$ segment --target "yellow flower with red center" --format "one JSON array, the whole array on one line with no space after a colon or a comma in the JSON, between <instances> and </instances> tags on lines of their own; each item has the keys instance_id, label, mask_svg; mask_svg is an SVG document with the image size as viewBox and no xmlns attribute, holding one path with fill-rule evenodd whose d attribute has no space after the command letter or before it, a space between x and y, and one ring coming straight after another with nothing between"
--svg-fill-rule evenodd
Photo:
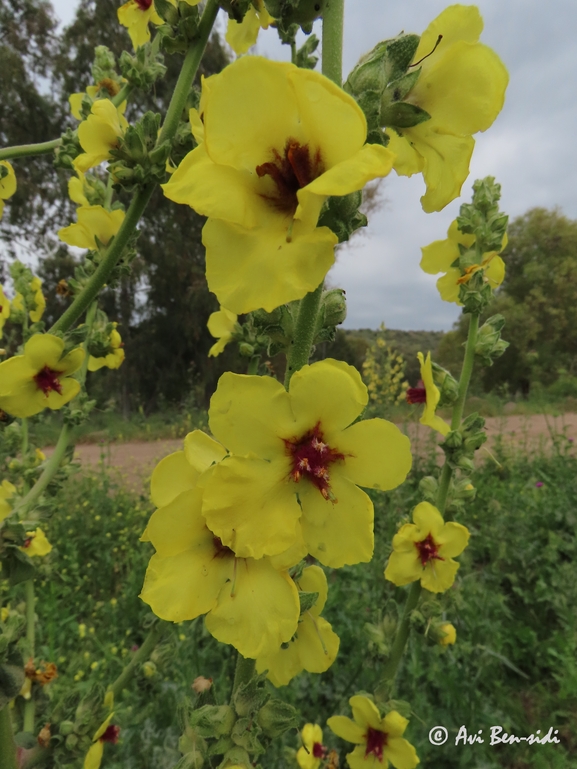
<instances>
[{"instance_id":1,"label":"yellow flower with red center","mask_svg":"<svg viewBox=\"0 0 577 769\"><path fill-rule=\"evenodd\" d=\"M289 301L298 299L319 285L333 263L336 237L328 227L317 227L320 210L329 195L342 196L361 189L369 180L389 174L394 156L384 147L366 144L367 127L365 117L355 101L328 79L313 71L257 57L244 56L216 75L204 79L200 108L204 129L202 142L186 156L163 189L168 199L188 205L209 218L203 230L209 289L215 293L221 305L238 314L262 308L269 311Z\"/></svg>"},{"instance_id":2,"label":"yellow flower with red center","mask_svg":"<svg viewBox=\"0 0 577 769\"><path fill-rule=\"evenodd\" d=\"M114 106L110 99L98 99L92 105L90 115L78 125L78 140L84 152L76 157L73 163L75 170L82 173L110 158L110 151L118 146L119 140L123 135L128 125L120 109Z\"/></svg>"},{"instance_id":3,"label":"yellow flower with red center","mask_svg":"<svg viewBox=\"0 0 577 769\"><path fill-rule=\"evenodd\" d=\"M487 252L482 255L480 263L471 265L462 273L458 266L453 266L461 254L461 247L465 250L471 249L475 244L475 235L462 233L458 230L458 224L455 219L449 227L447 239L436 241L421 249L422 257L420 265L424 272L430 274L447 273L437 280L437 287L443 300L461 305L459 298L460 286L468 281L476 271L484 270L484 280L495 290L503 281L505 273L505 264L496 251ZM507 246L508 238L505 232L499 253Z\"/></svg>"},{"instance_id":4,"label":"yellow flower with red center","mask_svg":"<svg viewBox=\"0 0 577 769\"><path fill-rule=\"evenodd\" d=\"M80 383L70 376L81 367L85 351L81 348L76 348L64 355L64 340L49 334L34 334L25 345L23 354L8 359L0 364L0 408L9 414L21 418L35 415L47 407L51 409L60 409L80 392Z\"/></svg>"},{"instance_id":5,"label":"yellow flower with red center","mask_svg":"<svg viewBox=\"0 0 577 769\"><path fill-rule=\"evenodd\" d=\"M11 304L9 300L4 293L2 284L0 287L0 339L2 336L3 328L6 321L10 316L10 310Z\"/></svg>"},{"instance_id":6,"label":"yellow flower with red center","mask_svg":"<svg viewBox=\"0 0 577 769\"><path fill-rule=\"evenodd\" d=\"M117 10L118 19L121 25L127 28L129 34L134 48L136 49L150 40L150 35L149 24L152 23L158 26L164 23L163 19L159 16L155 9L153 0L129 0Z\"/></svg>"},{"instance_id":7,"label":"yellow flower with red center","mask_svg":"<svg viewBox=\"0 0 577 769\"><path fill-rule=\"evenodd\" d=\"M319 769L322 761L326 756L328 751L322 743L323 735L321 727L318 724L306 723L302 729L301 736L303 744L299 749L296 756L297 762L301 769Z\"/></svg>"},{"instance_id":8,"label":"yellow flower with red center","mask_svg":"<svg viewBox=\"0 0 577 769\"><path fill-rule=\"evenodd\" d=\"M408 388L406 394L406 399L409 404L417 404L424 403L424 408L423 413L420 419L421 424L428 426L446 436L451 428L442 418L436 415L436 411L440 398L440 392L433 380L432 364L430 351L425 360L422 353L418 351L417 355L420 365L421 380L416 388Z\"/></svg>"},{"instance_id":9,"label":"yellow flower with red center","mask_svg":"<svg viewBox=\"0 0 577 769\"><path fill-rule=\"evenodd\" d=\"M371 560L373 550L373 503L360 486L388 491L403 482L411 466L410 442L395 425L380 418L355 422L367 404L368 393L358 371L344 362L328 359L304 367L292 376L289 392L274 378L225 373L220 379L209 409L209 423L213 434L232 454L217 465L204 482L203 513L211 530L240 556L258 558L279 553L303 541L306 549L324 565L335 567Z\"/></svg>"},{"instance_id":10,"label":"yellow flower with red center","mask_svg":"<svg viewBox=\"0 0 577 769\"><path fill-rule=\"evenodd\" d=\"M0 218L2 217L4 206L4 201L13 196L17 188L17 183L15 174L12 165L7 161L0 161L0 167L6 169L6 174L0 177Z\"/></svg>"},{"instance_id":11,"label":"yellow flower with red center","mask_svg":"<svg viewBox=\"0 0 577 769\"><path fill-rule=\"evenodd\" d=\"M102 761L105 743L115 744L119 741L120 727L110 723L115 713L111 713L95 733L93 737L93 743L88 751L83 764L83 769L99 769Z\"/></svg>"},{"instance_id":12,"label":"yellow flower with red center","mask_svg":"<svg viewBox=\"0 0 577 769\"><path fill-rule=\"evenodd\" d=\"M344 716L332 716L326 721L329 727L337 736L358 746L346 756L350 769L376 769L380 767L387 768L389 761L395 769L414 769L420 762L413 746L402 736L409 722L396 711L390 711L383 718L373 701L363 695L355 695L349 700L354 720Z\"/></svg>"},{"instance_id":13,"label":"yellow flower with red center","mask_svg":"<svg viewBox=\"0 0 577 769\"><path fill-rule=\"evenodd\" d=\"M239 558L207 526L201 512L202 490L198 485L198 479L223 458L226 452L222 446L197 429L186 437L184 450L170 455L161 461L153 473L151 484L152 499L158 507L150 519L143 538L151 542L157 551L149 563L141 596L157 616L169 621L178 622L206 614L205 623L210 633L221 642L231 644L245 657L253 658L270 653L292 638L297 628L299 613L298 590L285 569L300 561L304 553L289 554L286 560Z\"/></svg>"},{"instance_id":14,"label":"yellow flower with red center","mask_svg":"<svg viewBox=\"0 0 577 769\"><path fill-rule=\"evenodd\" d=\"M237 55L245 54L256 42L260 29L267 29L274 21L274 19L265 8L263 0L252 0L252 4L249 8L241 23L237 22L229 17L225 39Z\"/></svg>"},{"instance_id":15,"label":"yellow flower with red center","mask_svg":"<svg viewBox=\"0 0 577 769\"><path fill-rule=\"evenodd\" d=\"M117 323L113 323L114 327L109 336L109 351L105 356L97 357L90 355L88 365L88 371L96 371L104 367L111 369L118 369L125 359L125 354L121 337L119 333L116 329Z\"/></svg>"},{"instance_id":16,"label":"yellow flower with red center","mask_svg":"<svg viewBox=\"0 0 577 769\"><path fill-rule=\"evenodd\" d=\"M207 325L210 334L218 340L209 351L209 356L217 356L221 353L232 338L232 333L236 325L237 319L237 315L222 307L221 306L220 310L211 314L208 320Z\"/></svg>"},{"instance_id":17,"label":"yellow flower with red center","mask_svg":"<svg viewBox=\"0 0 577 769\"><path fill-rule=\"evenodd\" d=\"M26 531L26 537L27 537L21 550L26 553L29 557L44 556L51 552L52 546L41 528L37 527L34 531Z\"/></svg>"},{"instance_id":18,"label":"yellow flower with red center","mask_svg":"<svg viewBox=\"0 0 577 769\"><path fill-rule=\"evenodd\" d=\"M456 629L452 623L445 623L440 626L440 630L445 634L439 641L440 645L445 646L451 645L455 644L457 635L456 633Z\"/></svg>"},{"instance_id":19,"label":"yellow flower with red center","mask_svg":"<svg viewBox=\"0 0 577 769\"><path fill-rule=\"evenodd\" d=\"M4 520L10 513L12 509L12 505L7 501L16 494L16 488L12 483L5 479L0 484L0 521Z\"/></svg>"},{"instance_id":20,"label":"yellow flower with red center","mask_svg":"<svg viewBox=\"0 0 577 769\"><path fill-rule=\"evenodd\" d=\"M465 526L454 522L445 523L439 511L428 502L421 502L413 511L413 524L404 524L393 538L393 550L384 573L385 577L396 585L401 586L419 580L423 588L436 593L445 591L452 586L459 565L453 558L461 554L468 544L469 532Z\"/></svg>"},{"instance_id":21,"label":"yellow flower with red center","mask_svg":"<svg viewBox=\"0 0 577 769\"><path fill-rule=\"evenodd\" d=\"M390 139L389 147L396 155L394 167L399 175L423 174L427 190L421 201L425 212L439 211L459 195L462 185L469 173L469 164L475 143L472 135L490 127L502 108L508 80L507 71L497 54L489 47L479 42L484 23L476 6L452 5L441 12L423 34L414 57L415 65L421 69L420 76L406 100L429 113L431 119L412 127L389 131Z\"/></svg>"},{"instance_id":22,"label":"yellow flower with red center","mask_svg":"<svg viewBox=\"0 0 577 769\"><path fill-rule=\"evenodd\" d=\"M258 656L256 663L257 672L268 671L268 679L277 687L287 685L293 677L304 670L311 673L321 673L326 671L333 663L337 655L340 641L328 622L319 616L327 600L328 588L326 577L322 569L317 566L311 566L304 569L302 575L295 581L299 590L308 593L318 593L318 598L313 606L302 614L295 635L288 644L267 656Z\"/></svg>"},{"instance_id":23,"label":"yellow flower with red center","mask_svg":"<svg viewBox=\"0 0 577 769\"><path fill-rule=\"evenodd\" d=\"M87 205L77 209L77 222L59 230L58 237L64 242L75 247L97 250L100 244L106 246L117 233L125 217L125 212L119 209L110 211L99 205Z\"/></svg>"}]
</instances>

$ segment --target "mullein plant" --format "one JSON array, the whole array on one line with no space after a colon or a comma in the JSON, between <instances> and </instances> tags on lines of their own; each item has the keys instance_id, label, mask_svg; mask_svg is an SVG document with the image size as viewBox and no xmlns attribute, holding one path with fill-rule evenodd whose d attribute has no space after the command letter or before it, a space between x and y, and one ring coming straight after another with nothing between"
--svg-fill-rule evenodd
<instances>
[{"instance_id":1,"label":"mullein plant","mask_svg":"<svg viewBox=\"0 0 577 769\"><path fill-rule=\"evenodd\" d=\"M18 166L28 156L54 152L56 165L69 172L69 197L78 206L74 221L57 232L62 242L85 250L73 279L59 289L72 301L50 329L42 321L45 303L40 280L21 264L12 265L12 286L0 289L0 330L7 331L0 366L1 451L0 506L0 561L9 596L24 590L25 612L2 610L0 625L0 769L77 766L98 769L120 736L113 709L116 698L161 641L165 625L202 617L215 642L234 646L239 656L229 703L188 709L178 768L266 766L266 747L301 722L298 713L270 688L281 689L299 674L321 674L338 661L339 632L323 614L328 594L327 571L372 560L374 548L374 507L365 489L383 493L402 485L413 463L408 438L393 424L382 418L363 418L370 394L357 369L337 359L309 362L314 345L330 339L347 314L343 290L323 288L338 245L367 222L360 208L364 185L389 174L422 174L426 189L421 203L426 212L440 210L458 196L468 174L475 133L488 129L502 108L508 75L497 54L479 41L483 24L476 6L448 6L424 32L383 40L342 81L343 0L206 0L128 0L117 12L135 50L116 59L103 45L96 48L92 84L69 100L78 127L42 144L0 149L0 215L17 189ZM53 661L38 661L34 643L34 558L50 558L51 545L40 526L45 492L57 493L77 425L90 417L87 375L103 367L118 368L125 358L120 332L99 306L100 292L132 268L139 219L159 183L166 197L207 217L203 231L208 283L221 307L207 319L215 357L232 343L247 360L247 374L224 373L210 402L209 433L196 430L186 436L182 449L162 459L152 474L151 496L156 508L141 538L154 547L140 596L155 614L146 640L108 690L70 691L39 724L35 710L39 691L58 675ZM357 692L350 700L352 718L337 712L326 723L333 735L355 746L345 759L352 769L412 769L420 762L411 741L410 704L399 699L395 681L410 634L418 635L421 602L438 607L424 634L443 648L456 642L456 632L436 598L453 585L469 537L464 507L475 492L466 474L485 436L479 415L462 416L474 360L490 365L505 349L498 315L479 328L479 317L503 278L507 217L498 210L499 186L490 178L475 183L472 203L463 205L448 237L423 249L423 270L440 274L441 299L459 303L471 319L460 380L420 353L421 383L406 390L409 402L424 405L421 421L443 437L444 464L437 476L421 479L421 499L395 536L383 578L398 587L399 612L371 632L388 656L374 691ZM197 109L184 110L219 9L228 16L227 40L239 57L222 72L204 79ZM163 55L183 56L181 69L166 116L146 113L130 125L125 106L164 75ZM344 742L325 747L320 725L306 724L295 760L304 768L337 767ZM27 420L49 409L62 413L62 433L49 460L29 440ZM272 26L291 50L290 64L247 54L261 30ZM298 50L295 32L310 34L314 20L323 19L321 71L316 71L314 35ZM286 354L285 380L277 380L266 356ZM189 129L194 149L182 158L173 139ZM438 406L453 407L450 424L435 413Z\"/></svg>"}]
</instances>

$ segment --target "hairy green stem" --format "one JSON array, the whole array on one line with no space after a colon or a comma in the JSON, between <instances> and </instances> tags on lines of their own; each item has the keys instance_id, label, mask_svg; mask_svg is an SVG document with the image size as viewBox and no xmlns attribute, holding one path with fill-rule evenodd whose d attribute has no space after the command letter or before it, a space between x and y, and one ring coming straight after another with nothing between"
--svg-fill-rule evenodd
<instances>
[{"instance_id":1,"label":"hairy green stem","mask_svg":"<svg viewBox=\"0 0 577 769\"><path fill-rule=\"evenodd\" d=\"M295 331L290 350L287 355L287 364L284 384L287 390L293 374L308 363L311 348L313 341L323 288L323 283L316 290L307 294L301 301L297 317Z\"/></svg>"},{"instance_id":2,"label":"hairy green stem","mask_svg":"<svg viewBox=\"0 0 577 769\"><path fill-rule=\"evenodd\" d=\"M459 382L458 397L453 409L451 425L451 429L455 430L459 428L462 420L464 408L474 364L475 348L477 340L479 325L479 314L473 314L471 318L469 327L464 359Z\"/></svg>"},{"instance_id":3,"label":"hairy green stem","mask_svg":"<svg viewBox=\"0 0 577 769\"><path fill-rule=\"evenodd\" d=\"M41 143L13 146L0 149L0 160L10 160L10 159L30 156L50 153L60 146L61 142L61 138Z\"/></svg>"},{"instance_id":4,"label":"hairy green stem","mask_svg":"<svg viewBox=\"0 0 577 769\"><path fill-rule=\"evenodd\" d=\"M444 516L448 493L453 473L453 470L446 460L442 470L436 497L436 506L442 516Z\"/></svg>"},{"instance_id":5,"label":"hairy green stem","mask_svg":"<svg viewBox=\"0 0 577 769\"><path fill-rule=\"evenodd\" d=\"M258 373L258 369L260 362L260 357L261 359L260 353L256 355L252 356L249 362L247 369L247 375L255 375Z\"/></svg>"},{"instance_id":6,"label":"hairy green stem","mask_svg":"<svg viewBox=\"0 0 577 769\"><path fill-rule=\"evenodd\" d=\"M0 711L0 769L17 769L16 745L14 741L9 704L6 704Z\"/></svg>"},{"instance_id":7,"label":"hairy green stem","mask_svg":"<svg viewBox=\"0 0 577 769\"><path fill-rule=\"evenodd\" d=\"M112 692L115 699L132 679L137 667L148 658L158 643L162 635L164 629L161 623L156 623L151 629L143 643L134 654L131 660L111 686L109 687L108 692Z\"/></svg>"},{"instance_id":8,"label":"hairy green stem","mask_svg":"<svg viewBox=\"0 0 577 769\"><path fill-rule=\"evenodd\" d=\"M323 13L322 38L322 74L329 78L340 87L342 83L342 59L344 16L344 0L328 0Z\"/></svg>"},{"instance_id":9,"label":"hairy green stem","mask_svg":"<svg viewBox=\"0 0 577 769\"><path fill-rule=\"evenodd\" d=\"M34 662L35 654L35 602L34 579L29 579L24 583L25 591L26 619L26 638L28 643L30 656ZM35 728L35 701L32 697L24 703L23 731L34 734Z\"/></svg>"},{"instance_id":10,"label":"hairy green stem","mask_svg":"<svg viewBox=\"0 0 577 769\"><path fill-rule=\"evenodd\" d=\"M21 450L23 459L24 459L28 451L29 442L28 419L23 417L21 420L22 444Z\"/></svg>"},{"instance_id":11,"label":"hairy green stem","mask_svg":"<svg viewBox=\"0 0 577 769\"><path fill-rule=\"evenodd\" d=\"M237 653L237 659L234 678L232 696L238 691L239 687L249 682L253 676L255 671L256 661L253 659L245 658L239 653Z\"/></svg>"},{"instance_id":12,"label":"hairy green stem","mask_svg":"<svg viewBox=\"0 0 577 769\"><path fill-rule=\"evenodd\" d=\"M111 99L115 107L119 107L124 101L128 99L132 92L134 88L130 83L125 83L119 92Z\"/></svg>"}]
</instances>

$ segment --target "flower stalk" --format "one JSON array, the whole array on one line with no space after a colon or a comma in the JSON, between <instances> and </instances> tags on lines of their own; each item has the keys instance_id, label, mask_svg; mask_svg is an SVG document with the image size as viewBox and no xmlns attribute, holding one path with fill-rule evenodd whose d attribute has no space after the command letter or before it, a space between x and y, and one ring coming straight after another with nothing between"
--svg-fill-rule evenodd
<instances>
[{"instance_id":1,"label":"flower stalk","mask_svg":"<svg viewBox=\"0 0 577 769\"><path fill-rule=\"evenodd\" d=\"M53 140L34 144L20 145L0 149L0 160L11 160L11 159L38 155L51 153L61 145L61 137Z\"/></svg>"},{"instance_id":2,"label":"flower stalk","mask_svg":"<svg viewBox=\"0 0 577 769\"><path fill-rule=\"evenodd\" d=\"M161 623L156 623L151 629L143 643L135 653L130 661L108 690L115 699L128 684L138 666L148 658L158 643L162 635L163 629Z\"/></svg>"},{"instance_id":3,"label":"flower stalk","mask_svg":"<svg viewBox=\"0 0 577 769\"><path fill-rule=\"evenodd\" d=\"M0 711L0 769L18 769L16 754L16 746L14 739L9 705L5 705Z\"/></svg>"},{"instance_id":4,"label":"flower stalk","mask_svg":"<svg viewBox=\"0 0 577 769\"><path fill-rule=\"evenodd\" d=\"M34 660L35 652L35 598L34 581L32 577L24 582L25 594L26 616L26 639L28 643L30 657ZM35 702L33 696L26 701L24 706L23 731L33 734L35 730Z\"/></svg>"}]
</instances>

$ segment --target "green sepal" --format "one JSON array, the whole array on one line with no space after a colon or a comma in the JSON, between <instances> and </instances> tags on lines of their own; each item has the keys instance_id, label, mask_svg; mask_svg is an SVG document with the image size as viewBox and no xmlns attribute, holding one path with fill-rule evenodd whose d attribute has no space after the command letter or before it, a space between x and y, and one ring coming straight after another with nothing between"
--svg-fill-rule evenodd
<instances>
[{"instance_id":1,"label":"green sepal","mask_svg":"<svg viewBox=\"0 0 577 769\"><path fill-rule=\"evenodd\" d=\"M326 202L318 221L318 226L327 226L337 235L339 242L344 242L348 240L353 232L367 224L367 218L359 209L362 202L362 191L357 191L344 196L332 196Z\"/></svg>"},{"instance_id":2,"label":"green sepal","mask_svg":"<svg viewBox=\"0 0 577 769\"><path fill-rule=\"evenodd\" d=\"M140 47L136 50L135 55L131 55L128 51L122 51L119 62L122 74L130 84L142 90L148 91L157 80L163 77L167 69L163 62L163 57L161 53L153 53L151 42Z\"/></svg>"},{"instance_id":3,"label":"green sepal","mask_svg":"<svg viewBox=\"0 0 577 769\"><path fill-rule=\"evenodd\" d=\"M234 711L230 706L226 705L219 706L213 705L205 705L192 712L190 716L190 725L197 734L205 738L216 737L230 734L235 722L236 718Z\"/></svg>"},{"instance_id":4,"label":"green sepal","mask_svg":"<svg viewBox=\"0 0 577 769\"><path fill-rule=\"evenodd\" d=\"M414 69L395 80L390 83L387 88L387 92L390 96L390 101L394 102L403 100L410 92L415 85L421 73L421 68Z\"/></svg>"},{"instance_id":5,"label":"green sepal","mask_svg":"<svg viewBox=\"0 0 577 769\"><path fill-rule=\"evenodd\" d=\"M270 694L265 690L264 685L266 678L266 672L252 677L248 682L240 685L234 694L232 703L238 716L242 717L246 717L257 712L270 698Z\"/></svg>"},{"instance_id":6,"label":"green sepal","mask_svg":"<svg viewBox=\"0 0 577 769\"><path fill-rule=\"evenodd\" d=\"M291 705L277 698L272 698L259 711L257 717L257 722L266 737L272 739L276 739L289 730L298 728L301 720L300 715L296 709Z\"/></svg>"},{"instance_id":7,"label":"green sepal","mask_svg":"<svg viewBox=\"0 0 577 769\"><path fill-rule=\"evenodd\" d=\"M312 33L298 50L296 54L295 63L297 67L311 69L315 69L319 57L311 55L317 50L320 40Z\"/></svg>"},{"instance_id":8,"label":"green sepal","mask_svg":"<svg viewBox=\"0 0 577 769\"><path fill-rule=\"evenodd\" d=\"M220 737L216 742L211 744L208 749L207 755L211 756L216 755L222 755L234 747L235 744L229 734L224 736Z\"/></svg>"},{"instance_id":9,"label":"green sepal","mask_svg":"<svg viewBox=\"0 0 577 769\"><path fill-rule=\"evenodd\" d=\"M252 7L252 0L219 0L219 6L228 14L229 18L239 23L241 23L249 9Z\"/></svg>"},{"instance_id":10,"label":"green sepal","mask_svg":"<svg viewBox=\"0 0 577 769\"><path fill-rule=\"evenodd\" d=\"M430 119L431 115L424 110L410 103L400 101L392 103L381 112L381 125L403 128L413 127Z\"/></svg>"},{"instance_id":11,"label":"green sepal","mask_svg":"<svg viewBox=\"0 0 577 769\"><path fill-rule=\"evenodd\" d=\"M228 751L227 751L217 769L230 769L230 766L239 765L247 768L252 766L252 761L246 750L240 747L236 746Z\"/></svg>"},{"instance_id":12,"label":"green sepal","mask_svg":"<svg viewBox=\"0 0 577 769\"><path fill-rule=\"evenodd\" d=\"M299 591L300 613L301 615L312 608L316 603L319 596L319 592L307 592Z\"/></svg>"},{"instance_id":13,"label":"green sepal","mask_svg":"<svg viewBox=\"0 0 577 769\"><path fill-rule=\"evenodd\" d=\"M154 0L154 8L161 18L170 26L177 26L179 19L178 9L167 0Z\"/></svg>"},{"instance_id":14,"label":"green sepal","mask_svg":"<svg viewBox=\"0 0 577 769\"><path fill-rule=\"evenodd\" d=\"M265 0L265 6L271 15L285 26L296 24L302 27L305 32L315 20L321 17L327 5L328 0Z\"/></svg>"},{"instance_id":15,"label":"green sepal","mask_svg":"<svg viewBox=\"0 0 577 769\"><path fill-rule=\"evenodd\" d=\"M236 746L240 747L247 751L252 756L256 756L264 753L264 748L259 739L262 732L260 727L252 717L241 717L235 723L231 734L231 738Z\"/></svg>"}]
</instances>

